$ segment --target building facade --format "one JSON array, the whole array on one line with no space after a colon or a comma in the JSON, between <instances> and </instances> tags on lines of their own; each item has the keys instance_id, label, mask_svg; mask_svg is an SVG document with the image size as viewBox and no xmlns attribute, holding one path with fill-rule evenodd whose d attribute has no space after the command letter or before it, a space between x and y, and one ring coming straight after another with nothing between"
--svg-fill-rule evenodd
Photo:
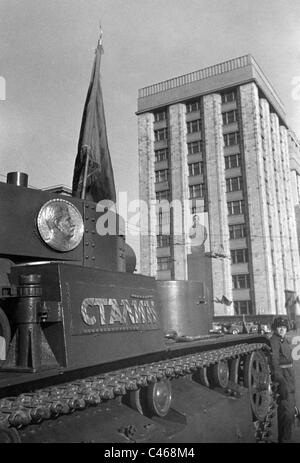
<instances>
[{"instance_id":1,"label":"building facade","mask_svg":"<svg viewBox=\"0 0 300 463\"><path fill-rule=\"evenodd\" d=\"M212 277L215 315L232 314L285 314L285 291L293 291L300 295L299 251L294 207L300 200L300 152L298 140L289 130L283 106L271 85L251 55L241 57L140 89L138 101L138 125L140 197L147 204L156 206L145 209L142 224L143 232L141 238L141 272L161 279L188 280L188 257L193 251L189 229L193 217L198 216L208 229L208 242L204 255L211 257ZM157 206L158 200L171 203L170 209ZM219 302L222 296L233 303L229 307ZM181 208L173 206L177 201Z\"/></svg>"}]
</instances>

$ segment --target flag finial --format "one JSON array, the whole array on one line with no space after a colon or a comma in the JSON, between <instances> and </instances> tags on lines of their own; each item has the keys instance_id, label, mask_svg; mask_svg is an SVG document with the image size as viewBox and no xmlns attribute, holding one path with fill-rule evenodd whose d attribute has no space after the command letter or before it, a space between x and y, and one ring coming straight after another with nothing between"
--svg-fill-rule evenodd
<instances>
[{"instance_id":1,"label":"flag finial","mask_svg":"<svg viewBox=\"0 0 300 463\"><path fill-rule=\"evenodd\" d=\"M101 25L101 22L99 25L100 29L98 42L98 46L102 46L103 32Z\"/></svg>"}]
</instances>

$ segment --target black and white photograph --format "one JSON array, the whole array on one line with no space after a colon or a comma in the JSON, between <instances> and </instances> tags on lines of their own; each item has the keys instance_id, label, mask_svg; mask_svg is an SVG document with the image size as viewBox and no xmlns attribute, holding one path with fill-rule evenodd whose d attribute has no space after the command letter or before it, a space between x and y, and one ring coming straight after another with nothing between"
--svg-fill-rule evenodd
<instances>
[{"instance_id":1,"label":"black and white photograph","mask_svg":"<svg viewBox=\"0 0 300 463\"><path fill-rule=\"evenodd\" d=\"M300 0L0 0L0 443L101 444L99 458L130 460L200 460L200 444L269 444L300 443Z\"/></svg>"}]
</instances>

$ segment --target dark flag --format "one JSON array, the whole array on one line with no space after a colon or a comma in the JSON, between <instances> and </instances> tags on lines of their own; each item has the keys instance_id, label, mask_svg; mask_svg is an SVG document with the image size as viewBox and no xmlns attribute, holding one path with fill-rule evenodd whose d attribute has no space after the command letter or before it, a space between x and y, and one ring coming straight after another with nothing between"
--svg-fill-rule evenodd
<instances>
[{"instance_id":1,"label":"dark flag","mask_svg":"<svg viewBox=\"0 0 300 463\"><path fill-rule=\"evenodd\" d=\"M231 301L223 295L222 298L223 299L216 298L215 297L214 302L226 305L226 306L230 306L232 303L232 301Z\"/></svg>"},{"instance_id":2,"label":"dark flag","mask_svg":"<svg viewBox=\"0 0 300 463\"><path fill-rule=\"evenodd\" d=\"M222 298L221 303L227 306L230 306L232 303L232 301L231 301L223 295Z\"/></svg>"},{"instance_id":3,"label":"dark flag","mask_svg":"<svg viewBox=\"0 0 300 463\"><path fill-rule=\"evenodd\" d=\"M113 171L110 156L108 144L103 100L100 79L100 63L103 50L100 39L95 52L95 58L91 78L84 109L78 145L78 149L75 164L73 178L73 196L79 197L96 202L106 199L116 202L116 195Z\"/></svg>"}]
</instances>

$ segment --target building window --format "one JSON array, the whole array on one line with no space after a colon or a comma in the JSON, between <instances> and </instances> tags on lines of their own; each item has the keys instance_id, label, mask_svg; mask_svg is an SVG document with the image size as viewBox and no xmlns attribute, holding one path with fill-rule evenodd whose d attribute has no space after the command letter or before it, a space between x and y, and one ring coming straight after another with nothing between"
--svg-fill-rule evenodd
<instances>
[{"instance_id":1,"label":"building window","mask_svg":"<svg viewBox=\"0 0 300 463\"><path fill-rule=\"evenodd\" d=\"M234 310L236 315L243 315L252 314L252 301L250 300L247 300L243 301L234 301Z\"/></svg>"},{"instance_id":2,"label":"building window","mask_svg":"<svg viewBox=\"0 0 300 463\"><path fill-rule=\"evenodd\" d=\"M166 149L160 149L155 151L155 162L158 162L168 160L168 150Z\"/></svg>"},{"instance_id":3,"label":"building window","mask_svg":"<svg viewBox=\"0 0 300 463\"><path fill-rule=\"evenodd\" d=\"M161 229L162 226L169 225L170 223L170 213L167 211L163 212L160 210L158 214L158 224ZM162 234L161 230L159 233Z\"/></svg>"},{"instance_id":4,"label":"building window","mask_svg":"<svg viewBox=\"0 0 300 463\"><path fill-rule=\"evenodd\" d=\"M236 95L235 91L230 91L232 92L223 93L222 96L222 103L226 103L231 102L236 100Z\"/></svg>"},{"instance_id":5,"label":"building window","mask_svg":"<svg viewBox=\"0 0 300 463\"><path fill-rule=\"evenodd\" d=\"M198 140L200 141L196 141L187 143L188 150L188 154L190 155L192 154L201 153L202 151L202 141Z\"/></svg>"},{"instance_id":6,"label":"building window","mask_svg":"<svg viewBox=\"0 0 300 463\"><path fill-rule=\"evenodd\" d=\"M239 215L244 213L244 200L239 200L237 201L232 201L227 203L228 207L228 214L231 215Z\"/></svg>"},{"instance_id":7,"label":"building window","mask_svg":"<svg viewBox=\"0 0 300 463\"><path fill-rule=\"evenodd\" d=\"M222 115L223 120L223 124L226 125L232 123L237 122L237 111L235 110L231 110L233 111L224 112Z\"/></svg>"},{"instance_id":8,"label":"building window","mask_svg":"<svg viewBox=\"0 0 300 463\"><path fill-rule=\"evenodd\" d=\"M162 128L164 129L160 129L154 130L155 140L155 141L159 141L166 140L168 137L168 133L167 128Z\"/></svg>"},{"instance_id":9,"label":"building window","mask_svg":"<svg viewBox=\"0 0 300 463\"><path fill-rule=\"evenodd\" d=\"M202 184L195 184L197 185L193 185L189 186L189 195L191 199L194 198L203 198L204 196L204 185Z\"/></svg>"},{"instance_id":10,"label":"building window","mask_svg":"<svg viewBox=\"0 0 300 463\"><path fill-rule=\"evenodd\" d=\"M156 183L158 183L168 181L168 169L162 169L164 170L159 170L155 172L155 179Z\"/></svg>"},{"instance_id":11,"label":"building window","mask_svg":"<svg viewBox=\"0 0 300 463\"><path fill-rule=\"evenodd\" d=\"M238 239L246 237L246 228L245 224L237 224L233 225L230 225L229 228L230 239Z\"/></svg>"},{"instance_id":12,"label":"building window","mask_svg":"<svg viewBox=\"0 0 300 463\"><path fill-rule=\"evenodd\" d=\"M201 213L206 212L205 206L204 204L200 206L193 206L190 210L191 214Z\"/></svg>"},{"instance_id":13,"label":"building window","mask_svg":"<svg viewBox=\"0 0 300 463\"><path fill-rule=\"evenodd\" d=\"M171 269L171 258L169 257L160 257L158 258L157 259L157 270L159 271L163 270L167 270Z\"/></svg>"},{"instance_id":14,"label":"building window","mask_svg":"<svg viewBox=\"0 0 300 463\"><path fill-rule=\"evenodd\" d=\"M227 178L226 181L226 192L230 192L242 190L243 185L242 178L243 177L233 177L231 178Z\"/></svg>"},{"instance_id":15,"label":"building window","mask_svg":"<svg viewBox=\"0 0 300 463\"><path fill-rule=\"evenodd\" d=\"M187 133L189 134L193 133L200 132L201 128L201 120L199 119L196 120L187 122Z\"/></svg>"},{"instance_id":16,"label":"building window","mask_svg":"<svg viewBox=\"0 0 300 463\"><path fill-rule=\"evenodd\" d=\"M195 176L203 173L203 162L195 162L197 163L192 163L188 165L189 173L190 176Z\"/></svg>"},{"instance_id":17,"label":"building window","mask_svg":"<svg viewBox=\"0 0 300 463\"><path fill-rule=\"evenodd\" d=\"M250 278L249 274L241 274L239 275L234 275L232 276L233 288L236 289L246 289L250 288Z\"/></svg>"},{"instance_id":18,"label":"building window","mask_svg":"<svg viewBox=\"0 0 300 463\"><path fill-rule=\"evenodd\" d=\"M249 262L248 261L248 249L238 249L234 250L231 250L231 258L232 264L245 263Z\"/></svg>"},{"instance_id":19,"label":"building window","mask_svg":"<svg viewBox=\"0 0 300 463\"><path fill-rule=\"evenodd\" d=\"M157 122L158 122L166 120L166 111L162 111L154 113L154 121Z\"/></svg>"},{"instance_id":20,"label":"building window","mask_svg":"<svg viewBox=\"0 0 300 463\"><path fill-rule=\"evenodd\" d=\"M198 101L193 101L195 102L191 102L186 105L186 112L189 113L197 111L201 110L200 109L200 102Z\"/></svg>"},{"instance_id":21,"label":"building window","mask_svg":"<svg viewBox=\"0 0 300 463\"><path fill-rule=\"evenodd\" d=\"M169 247L170 245L170 235L157 235L157 247L161 248L164 247Z\"/></svg>"},{"instance_id":22,"label":"building window","mask_svg":"<svg viewBox=\"0 0 300 463\"><path fill-rule=\"evenodd\" d=\"M169 190L161 190L163 191L156 192L156 198L158 201L163 200L169 200L169 196L170 192Z\"/></svg>"},{"instance_id":23,"label":"building window","mask_svg":"<svg viewBox=\"0 0 300 463\"><path fill-rule=\"evenodd\" d=\"M225 147L227 146L231 146L239 144L240 140L240 136L239 132L230 132L232 133L225 134L223 135L224 139L224 143Z\"/></svg>"},{"instance_id":24,"label":"building window","mask_svg":"<svg viewBox=\"0 0 300 463\"><path fill-rule=\"evenodd\" d=\"M241 154L233 154L235 155L226 156L225 159L225 169L235 168L236 167L240 167L241 165Z\"/></svg>"}]
</instances>

